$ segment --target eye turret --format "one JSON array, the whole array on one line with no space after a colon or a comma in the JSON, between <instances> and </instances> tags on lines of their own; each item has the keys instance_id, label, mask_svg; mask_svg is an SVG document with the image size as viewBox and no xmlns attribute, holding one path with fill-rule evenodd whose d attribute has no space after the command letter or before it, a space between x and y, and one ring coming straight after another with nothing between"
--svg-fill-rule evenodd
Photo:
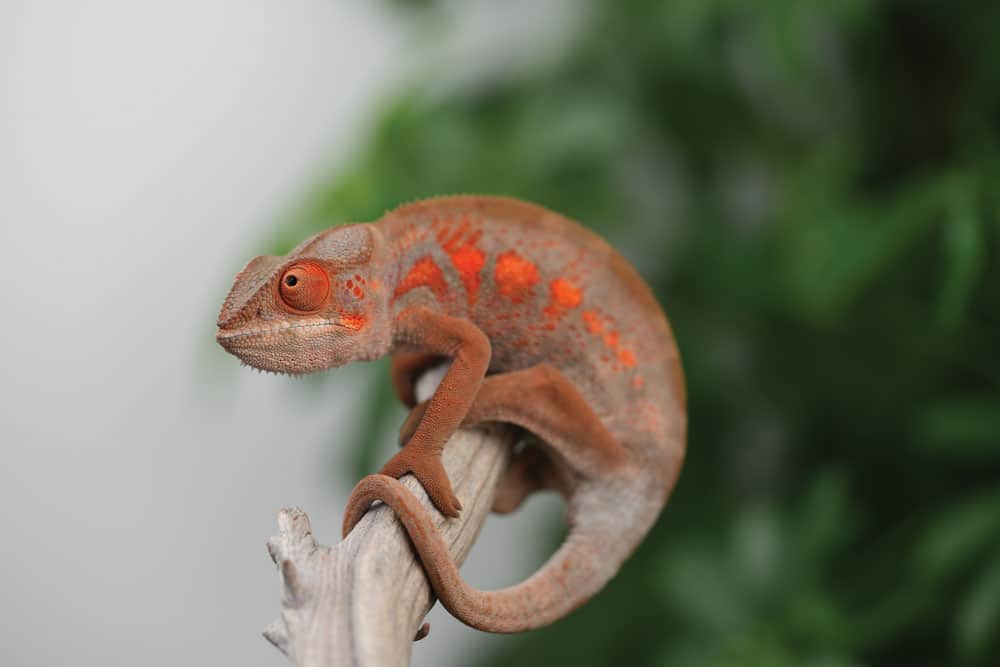
<instances>
[{"instance_id":1,"label":"eye turret","mask_svg":"<svg viewBox=\"0 0 1000 667\"><path fill-rule=\"evenodd\" d=\"M279 295L285 306L294 311L303 312L313 312L320 309L326 301L330 290L329 276L322 266L311 262L302 262L291 265L282 275L278 288Z\"/></svg>"}]
</instances>

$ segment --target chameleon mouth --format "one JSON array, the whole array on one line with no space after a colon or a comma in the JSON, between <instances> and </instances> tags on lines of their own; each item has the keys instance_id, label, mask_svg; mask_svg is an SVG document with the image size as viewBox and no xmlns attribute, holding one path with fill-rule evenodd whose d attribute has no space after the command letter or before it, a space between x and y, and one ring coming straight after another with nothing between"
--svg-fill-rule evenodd
<instances>
[{"instance_id":1,"label":"chameleon mouth","mask_svg":"<svg viewBox=\"0 0 1000 667\"><path fill-rule=\"evenodd\" d=\"M226 351L235 356L244 364L258 370L281 374L296 375L313 372L329 365L317 364L315 359L297 358L289 360L288 355L281 352L290 346L308 344L307 340L350 328L337 321L323 320L292 323L275 323L271 326L233 329L219 329L216 334L216 340Z\"/></svg>"},{"instance_id":2,"label":"chameleon mouth","mask_svg":"<svg viewBox=\"0 0 1000 667\"><path fill-rule=\"evenodd\" d=\"M329 320L291 323L287 322L276 322L271 326L234 329L218 329L216 335L217 342L228 351L232 353L249 348L260 347L275 339L284 338L290 335L303 334L319 334L339 330L344 330L350 328L337 321Z\"/></svg>"}]
</instances>

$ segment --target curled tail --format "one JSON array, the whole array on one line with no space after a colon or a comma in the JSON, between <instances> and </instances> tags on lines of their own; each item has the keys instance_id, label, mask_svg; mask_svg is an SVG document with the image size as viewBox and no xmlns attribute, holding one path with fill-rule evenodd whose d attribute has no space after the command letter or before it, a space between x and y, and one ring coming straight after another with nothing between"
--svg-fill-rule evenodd
<instances>
[{"instance_id":1,"label":"curled tail","mask_svg":"<svg viewBox=\"0 0 1000 667\"><path fill-rule=\"evenodd\" d=\"M429 513L412 492L396 479L383 475L369 475L356 486L348 503L343 532L345 537L361 518L374 500L380 500L393 509L413 542L435 594L450 613L464 623L480 630L497 633L515 633L545 626L563 617L587 601L611 579L648 526L634 526L624 535L599 534L590 526L575 526L559 549L537 572L523 582L504 589L484 591L472 587L464 581Z\"/></svg>"}]
</instances>

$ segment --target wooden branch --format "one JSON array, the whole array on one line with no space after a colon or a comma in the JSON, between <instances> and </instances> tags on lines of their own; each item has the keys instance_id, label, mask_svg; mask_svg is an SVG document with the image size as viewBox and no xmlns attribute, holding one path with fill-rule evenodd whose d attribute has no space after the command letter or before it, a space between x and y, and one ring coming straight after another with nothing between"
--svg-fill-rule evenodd
<instances>
[{"instance_id":1,"label":"wooden branch","mask_svg":"<svg viewBox=\"0 0 1000 667\"><path fill-rule=\"evenodd\" d=\"M278 566L282 588L282 616L266 628L263 635L288 656L291 663L300 667L391 667L408 665L415 634L434 601L426 577L406 534L389 508L381 506L371 509L345 540L334 546L321 546L314 540L308 516L299 508L283 508L278 517L280 534L268 541L269 554ZM432 508L420 484L409 474L402 480L431 512L457 563L462 564L492 506L496 482L505 467L516 435L512 428L498 426L487 430L465 430L457 432L444 449L444 464L464 509L459 519L447 520ZM421 381L417 395L430 395Z\"/></svg>"}]
</instances>

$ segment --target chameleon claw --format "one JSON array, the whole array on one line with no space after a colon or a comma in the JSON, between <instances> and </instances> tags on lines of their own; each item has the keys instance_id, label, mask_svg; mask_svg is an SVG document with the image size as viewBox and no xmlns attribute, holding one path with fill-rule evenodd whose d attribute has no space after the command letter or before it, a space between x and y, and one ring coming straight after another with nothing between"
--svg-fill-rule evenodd
<instances>
[{"instance_id":1,"label":"chameleon claw","mask_svg":"<svg viewBox=\"0 0 1000 667\"><path fill-rule=\"evenodd\" d=\"M416 632L413 641L416 642L421 640L425 638L429 635L430 629L430 623L426 622L421 625L421 626Z\"/></svg>"}]
</instances>

